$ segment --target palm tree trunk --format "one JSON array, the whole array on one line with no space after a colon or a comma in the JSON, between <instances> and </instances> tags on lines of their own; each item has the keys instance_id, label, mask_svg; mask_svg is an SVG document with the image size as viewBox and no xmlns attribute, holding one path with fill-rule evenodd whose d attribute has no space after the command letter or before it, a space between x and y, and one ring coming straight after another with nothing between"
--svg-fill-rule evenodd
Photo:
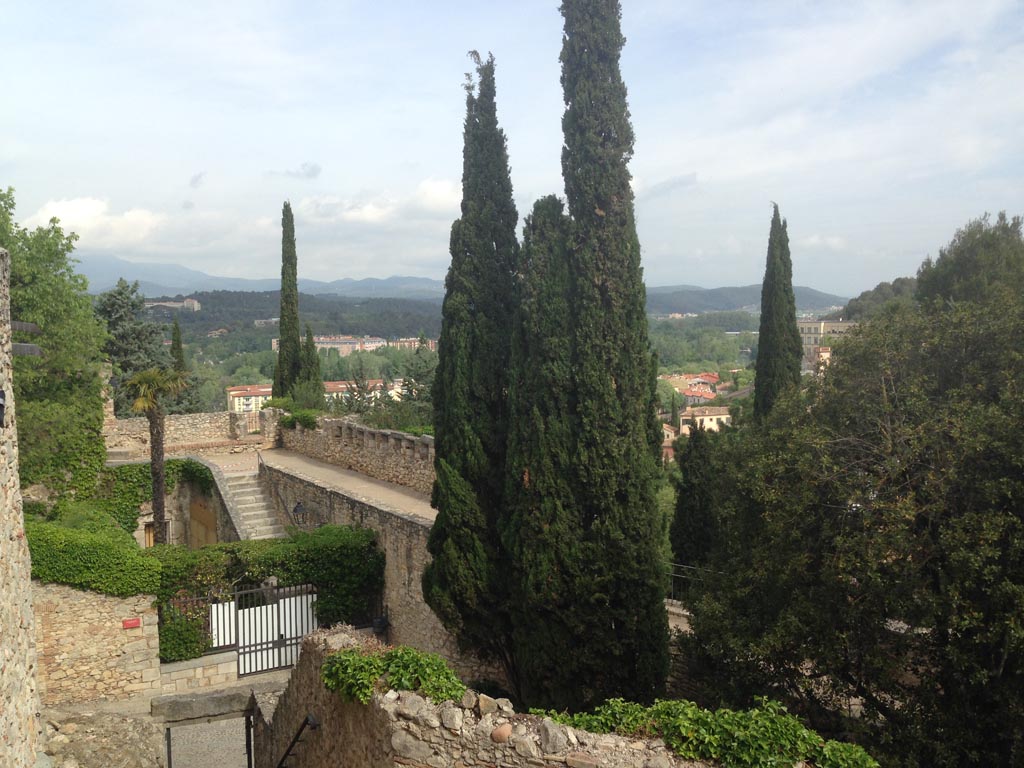
<instances>
[{"instance_id":1,"label":"palm tree trunk","mask_svg":"<svg viewBox=\"0 0 1024 768\"><path fill-rule=\"evenodd\" d=\"M155 544L167 544L167 530L165 508L164 430L164 414L162 409L158 406L146 412L149 425L150 438L151 474L153 495L152 504L154 533L153 540Z\"/></svg>"}]
</instances>

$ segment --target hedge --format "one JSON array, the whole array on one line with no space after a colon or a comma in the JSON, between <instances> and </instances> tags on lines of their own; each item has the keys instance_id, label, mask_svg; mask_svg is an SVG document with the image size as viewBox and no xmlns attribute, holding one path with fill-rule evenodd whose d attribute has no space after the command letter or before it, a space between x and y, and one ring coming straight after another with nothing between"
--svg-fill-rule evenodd
<instances>
[{"instance_id":1,"label":"hedge","mask_svg":"<svg viewBox=\"0 0 1024 768\"><path fill-rule=\"evenodd\" d=\"M119 597L126 597L139 594L155 594L160 584L160 563L152 558L146 557L131 538L112 525L109 530L91 530L87 527L69 528L58 523L26 520L25 528L31 554L33 578L50 583L57 583Z\"/></svg>"}]
</instances>

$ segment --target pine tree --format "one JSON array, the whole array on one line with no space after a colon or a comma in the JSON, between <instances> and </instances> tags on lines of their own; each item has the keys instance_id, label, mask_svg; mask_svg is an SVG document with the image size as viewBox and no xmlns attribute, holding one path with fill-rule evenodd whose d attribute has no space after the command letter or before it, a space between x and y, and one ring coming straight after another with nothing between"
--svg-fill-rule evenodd
<instances>
[{"instance_id":1,"label":"pine tree","mask_svg":"<svg viewBox=\"0 0 1024 768\"><path fill-rule=\"evenodd\" d=\"M768 245L765 274L762 288L758 348L755 371L754 412L755 418L764 419L783 390L799 383L802 354L802 346L796 321L795 298L792 285L792 270L786 221L780 218L778 206L774 204Z\"/></svg>"},{"instance_id":2,"label":"pine tree","mask_svg":"<svg viewBox=\"0 0 1024 768\"><path fill-rule=\"evenodd\" d=\"M287 397L298 379L301 365L300 332L298 309L297 262L294 220L290 204L287 200L283 205L282 220L282 259L278 357L274 372L273 397Z\"/></svg>"},{"instance_id":3,"label":"pine tree","mask_svg":"<svg viewBox=\"0 0 1024 768\"><path fill-rule=\"evenodd\" d=\"M574 499L572 481L574 426L572 407L572 332L565 319L571 314L569 264L570 222L556 196L539 199L526 223L520 261L517 310L512 332L509 391L509 431L505 509L501 535L513 565L510 598L518 692L525 701L562 709L574 705L570 698L579 686L573 665L562 663L566 648L575 647L585 626L577 615L588 598L580 593L579 573L583 527Z\"/></svg>"},{"instance_id":4,"label":"pine tree","mask_svg":"<svg viewBox=\"0 0 1024 768\"><path fill-rule=\"evenodd\" d=\"M424 598L464 648L474 648L482 657L498 659L514 678L507 640L510 631L504 599L506 566L498 541L497 520L501 510L507 424L506 382L512 309L512 273L518 250L515 232L518 216L513 200L505 137L496 120L494 57L484 61L474 53L478 81L467 84L461 217L453 223L450 246L452 261L446 280L437 372L433 391L436 480L431 501L438 512L427 546L434 559L423 575Z\"/></svg>"},{"instance_id":5,"label":"pine tree","mask_svg":"<svg viewBox=\"0 0 1024 768\"><path fill-rule=\"evenodd\" d=\"M654 499L656 465L652 442L653 374L645 308L645 298L628 163L633 151L633 135L619 63L623 41L619 0L564 0L561 8L565 21L561 58L564 99L562 166L572 226L571 266L573 287L573 383L571 397L575 409L573 462L574 506L583 533L573 574L580 599L573 655L549 660L550 665L571 668L573 706L584 708L614 695L648 702L660 691L667 669L667 625L664 603L666 572L661 557L662 520Z\"/></svg>"},{"instance_id":6,"label":"pine tree","mask_svg":"<svg viewBox=\"0 0 1024 768\"><path fill-rule=\"evenodd\" d=\"M172 334L171 353L173 370L184 373L188 370L184 354L180 325L176 316L172 328Z\"/></svg>"}]
</instances>

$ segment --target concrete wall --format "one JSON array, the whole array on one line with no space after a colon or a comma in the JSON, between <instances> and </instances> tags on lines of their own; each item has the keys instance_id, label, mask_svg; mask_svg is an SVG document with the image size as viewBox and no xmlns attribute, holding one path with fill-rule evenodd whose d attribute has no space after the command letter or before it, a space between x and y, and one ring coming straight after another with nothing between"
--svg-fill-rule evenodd
<instances>
[{"instance_id":1,"label":"concrete wall","mask_svg":"<svg viewBox=\"0 0 1024 768\"><path fill-rule=\"evenodd\" d=\"M374 530L386 558L384 601L390 624L387 639L391 642L441 654L448 660L464 680L501 679L501 672L459 652L455 640L445 629L423 599L421 585L423 571L430 557L426 547L431 522L392 510L378 507L262 464L259 475L269 489L279 515L288 520L288 513L301 500L312 526L326 524L359 525Z\"/></svg>"},{"instance_id":2,"label":"concrete wall","mask_svg":"<svg viewBox=\"0 0 1024 768\"><path fill-rule=\"evenodd\" d=\"M120 700L147 693L159 693L161 689L157 611L153 606L154 597L146 595L120 598L78 590L63 585L34 583L32 589L36 618L36 642L39 652L39 690L43 703L50 706L100 700ZM135 619L139 621L139 627L131 627Z\"/></svg>"},{"instance_id":3,"label":"concrete wall","mask_svg":"<svg viewBox=\"0 0 1024 768\"><path fill-rule=\"evenodd\" d=\"M411 488L427 494L431 493L434 477L434 457L433 438L429 436L416 437L400 432L370 429L345 419L320 418L318 430L309 430L297 425L295 429L280 429L280 441L284 448L382 480Z\"/></svg>"},{"instance_id":4,"label":"concrete wall","mask_svg":"<svg viewBox=\"0 0 1024 768\"><path fill-rule=\"evenodd\" d=\"M5 399L4 415L0 427L0 765L20 768L34 764L40 731L36 669L37 659L35 642L30 560L24 529L20 488L18 477L18 452L12 377L9 280L10 262L8 252L0 248L0 387Z\"/></svg>"},{"instance_id":5,"label":"concrete wall","mask_svg":"<svg viewBox=\"0 0 1024 768\"><path fill-rule=\"evenodd\" d=\"M305 733L301 747L287 763L293 768L333 768L340 765L389 768L398 765L425 768L504 766L515 768L539 766L579 768L666 768L704 765L680 760L658 740L640 740L578 731L535 716L515 713L508 700L494 699L469 691L460 702L434 703L411 692L376 693L369 704L350 703L325 688L319 676L325 657L333 650L366 642L343 630L313 635L304 641L301 658L272 714L258 709L254 721L254 750L257 768L276 767L306 714L313 713L322 727Z\"/></svg>"}]
</instances>

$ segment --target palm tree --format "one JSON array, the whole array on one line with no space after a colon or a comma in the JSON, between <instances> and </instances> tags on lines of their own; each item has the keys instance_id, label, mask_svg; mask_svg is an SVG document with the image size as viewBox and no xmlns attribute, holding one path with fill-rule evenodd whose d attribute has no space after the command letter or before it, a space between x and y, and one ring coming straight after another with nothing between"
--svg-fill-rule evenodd
<instances>
[{"instance_id":1,"label":"palm tree","mask_svg":"<svg viewBox=\"0 0 1024 768\"><path fill-rule=\"evenodd\" d=\"M153 367L137 373L124 384L133 399L132 410L145 415L149 423L152 490L153 494L152 502L154 534L153 540L155 544L166 543L165 484L164 450L165 410L164 399L178 394L188 385L185 373L176 370Z\"/></svg>"}]
</instances>

